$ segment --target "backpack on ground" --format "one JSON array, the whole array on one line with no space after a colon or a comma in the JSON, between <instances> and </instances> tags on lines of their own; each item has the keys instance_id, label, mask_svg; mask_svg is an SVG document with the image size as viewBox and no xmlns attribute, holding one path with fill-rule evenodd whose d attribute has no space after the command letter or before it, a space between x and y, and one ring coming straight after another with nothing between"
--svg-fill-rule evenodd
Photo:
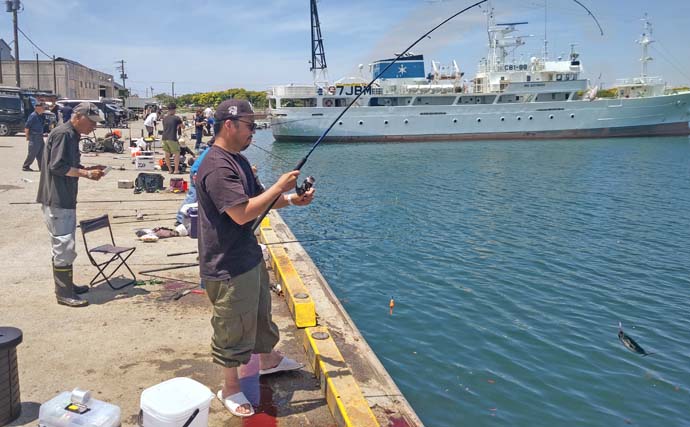
<instances>
[{"instance_id":1,"label":"backpack on ground","mask_svg":"<svg viewBox=\"0 0 690 427\"><path fill-rule=\"evenodd\" d=\"M144 172L138 174L134 184L134 193L138 194L142 192L153 193L164 189L164 184L163 186L164 179L162 175L154 173L142 173Z\"/></svg>"}]
</instances>

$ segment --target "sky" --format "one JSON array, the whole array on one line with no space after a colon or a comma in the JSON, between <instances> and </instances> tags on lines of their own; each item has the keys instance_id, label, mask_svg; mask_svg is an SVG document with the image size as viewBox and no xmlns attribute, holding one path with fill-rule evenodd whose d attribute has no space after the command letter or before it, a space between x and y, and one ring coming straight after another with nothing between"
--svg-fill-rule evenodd
<instances>
[{"instance_id":1,"label":"sky","mask_svg":"<svg viewBox=\"0 0 690 427\"><path fill-rule=\"evenodd\" d=\"M171 93L175 81L175 95L240 87L252 90L264 90L274 85L313 82L309 64L311 57L309 0L117 0L23 0L24 8L19 14L19 26L46 54L64 57L113 75L119 80L118 61L124 60L128 79L125 85L141 96L164 92ZM517 59L541 55L545 33L548 40L550 57L567 56L571 43L575 43L585 70L583 76L606 87L614 84L616 79L640 75L641 49L635 42L643 31L641 17L647 12L653 24L655 42L649 48L654 61L649 64L649 75L663 77L671 86L690 85L690 2L686 0L580 0L598 19L604 30L603 37L589 14L572 0L492 0L497 22L529 21L519 29L527 42L516 54ZM368 77L368 63L400 52L427 31L452 14L472 4L472 0L319 0L318 5L329 77L332 81L347 76L359 76L359 63ZM487 36L485 5L467 12L442 27L414 48L413 52L425 55L427 72L432 59L448 65L455 59L466 77L475 75L479 60L486 55ZM2 13L0 17L0 36L9 43L13 40L11 13ZM39 51L20 34L20 58L31 60Z\"/></svg>"}]
</instances>

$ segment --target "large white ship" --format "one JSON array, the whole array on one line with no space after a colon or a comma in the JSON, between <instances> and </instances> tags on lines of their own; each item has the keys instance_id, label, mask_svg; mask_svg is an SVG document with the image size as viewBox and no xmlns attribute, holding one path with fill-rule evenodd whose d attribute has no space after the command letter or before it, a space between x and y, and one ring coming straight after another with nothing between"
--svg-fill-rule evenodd
<instances>
[{"instance_id":1,"label":"large white ship","mask_svg":"<svg viewBox=\"0 0 690 427\"><path fill-rule=\"evenodd\" d=\"M653 42L651 24L645 18L645 31L638 42L642 47L641 76L617 81L614 97L597 97L597 88L581 77L583 70L579 55L572 46L568 59L548 60L546 53L523 62L509 59L509 53L525 43L521 37L513 35L519 23L496 23L492 9L487 15L489 40L487 57L481 61L475 79L465 80L456 63L446 67L432 61L431 72L425 73L423 55L405 55L379 79L335 125L325 140L336 142L363 141L406 141L502 139L537 139L690 135L690 92L670 90L660 77L650 77L647 72L649 44ZM312 85L286 85L273 87L268 93L272 132L277 141L315 141L354 97L366 88L365 79L344 79L332 85L316 79ZM387 66L393 59L384 59L370 64L372 78Z\"/></svg>"}]
</instances>

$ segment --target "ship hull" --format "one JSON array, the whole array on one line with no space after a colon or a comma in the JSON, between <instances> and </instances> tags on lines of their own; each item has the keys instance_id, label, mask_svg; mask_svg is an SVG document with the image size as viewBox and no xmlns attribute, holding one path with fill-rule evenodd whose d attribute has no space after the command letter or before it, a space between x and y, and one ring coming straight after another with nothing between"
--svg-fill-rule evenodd
<instances>
[{"instance_id":1,"label":"ship hull","mask_svg":"<svg viewBox=\"0 0 690 427\"><path fill-rule=\"evenodd\" d=\"M462 141L473 140L602 138L622 137L690 135L690 93L634 99L604 99L592 101L573 101L513 104L387 107L353 107L337 122L325 140L331 142ZM271 126L276 141L315 142L343 109L319 107L315 108L289 108L272 110Z\"/></svg>"}]
</instances>

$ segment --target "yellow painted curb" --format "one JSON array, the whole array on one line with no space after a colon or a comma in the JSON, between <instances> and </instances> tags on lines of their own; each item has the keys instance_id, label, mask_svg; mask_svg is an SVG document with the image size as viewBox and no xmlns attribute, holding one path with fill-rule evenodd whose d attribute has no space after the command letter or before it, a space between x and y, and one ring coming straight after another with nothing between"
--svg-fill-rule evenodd
<instances>
[{"instance_id":1,"label":"yellow painted curb","mask_svg":"<svg viewBox=\"0 0 690 427\"><path fill-rule=\"evenodd\" d=\"M380 426L369 406L352 374L350 369L345 362L327 328L319 326L304 329L304 338L303 343L310 363L325 392L328 406L338 426L357 427Z\"/></svg>"},{"instance_id":2,"label":"yellow painted curb","mask_svg":"<svg viewBox=\"0 0 690 427\"><path fill-rule=\"evenodd\" d=\"M289 309L298 328L304 328L316 325L316 318L315 305L307 289L293 265L284 249L278 245L272 245L268 247L271 258L274 271L278 280L281 284L286 297L286 301ZM271 227L270 224L264 225L265 219L262 223L260 230L260 238L263 243L279 243L280 241Z\"/></svg>"}]
</instances>

